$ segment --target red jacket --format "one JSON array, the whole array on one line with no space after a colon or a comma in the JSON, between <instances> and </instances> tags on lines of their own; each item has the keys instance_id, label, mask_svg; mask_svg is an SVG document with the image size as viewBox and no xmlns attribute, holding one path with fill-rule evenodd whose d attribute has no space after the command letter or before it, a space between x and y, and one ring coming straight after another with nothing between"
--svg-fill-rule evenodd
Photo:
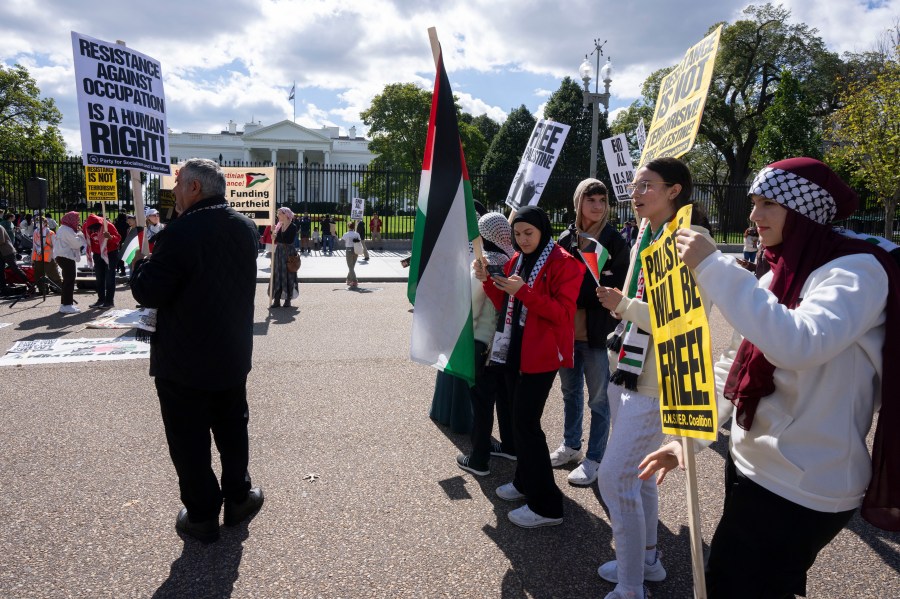
<instances>
[{"instance_id":1,"label":"red jacket","mask_svg":"<svg viewBox=\"0 0 900 599\"><path fill-rule=\"evenodd\" d=\"M522 348L520 370L524 373L538 373L554 371L562 367L574 367L574 320L577 299L586 267L557 245L551 252L533 286L523 285L515 295L528 310L522 337ZM484 284L484 290L501 315L506 313L505 294L488 279ZM517 252L504 268L507 275L511 272L519 257Z\"/></svg>"},{"instance_id":2,"label":"red jacket","mask_svg":"<svg viewBox=\"0 0 900 599\"><path fill-rule=\"evenodd\" d=\"M94 225L102 225L104 219L98 215L91 214L87 218L83 226L83 232L88 243L90 251L99 255L101 251L100 242L102 234L102 226L97 232L91 233L87 229ZM117 250L122 238L112 222L107 219L107 231L110 235L110 239L107 240L107 252Z\"/></svg>"}]
</instances>

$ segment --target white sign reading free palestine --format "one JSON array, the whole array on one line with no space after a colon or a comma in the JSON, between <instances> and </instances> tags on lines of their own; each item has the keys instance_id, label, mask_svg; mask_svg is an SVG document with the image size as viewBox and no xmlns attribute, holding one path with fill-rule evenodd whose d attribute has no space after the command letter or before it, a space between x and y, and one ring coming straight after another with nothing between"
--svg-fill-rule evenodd
<instances>
[{"instance_id":1,"label":"white sign reading free palestine","mask_svg":"<svg viewBox=\"0 0 900 599\"><path fill-rule=\"evenodd\" d=\"M72 32L72 40L84 165L129 169L168 174L170 161L168 147L165 102L160 62L126 47Z\"/></svg>"},{"instance_id":2,"label":"white sign reading free palestine","mask_svg":"<svg viewBox=\"0 0 900 599\"><path fill-rule=\"evenodd\" d=\"M633 164L625 134L621 134L602 140L603 151L613 187L613 194L618 201L629 201L630 195L624 187L633 180L634 174Z\"/></svg>"},{"instance_id":3,"label":"white sign reading free palestine","mask_svg":"<svg viewBox=\"0 0 900 599\"><path fill-rule=\"evenodd\" d=\"M521 206L537 205L544 187L562 150L563 145L571 126L541 119L536 124L524 152L506 200L506 205L517 211Z\"/></svg>"}]
</instances>

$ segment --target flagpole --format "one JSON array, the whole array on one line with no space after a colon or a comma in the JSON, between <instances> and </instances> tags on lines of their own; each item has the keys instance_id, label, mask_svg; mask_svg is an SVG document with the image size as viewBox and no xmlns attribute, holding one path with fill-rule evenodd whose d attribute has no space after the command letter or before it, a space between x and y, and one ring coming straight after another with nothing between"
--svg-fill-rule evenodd
<instances>
[{"instance_id":1,"label":"flagpole","mask_svg":"<svg viewBox=\"0 0 900 599\"><path fill-rule=\"evenodd\" d=\"M296 118L296 81L294 80L292 85L293 105L293 121L295 124Z\"/></svg>"},{"instance_id":2,"label":"flagpole","mask_svg":"<svg viewBox=\"0 0 900 599\"><path fill-rule=\"evenodd\" d=\"M439 70L439 66L441 55L441 47L436 32L436 28L432 26L427 29L436 70ZM473 251L476 259L486 264L486 260L483 255L483 245L482 238L479 234L472 242Z\"/></svg>"}]
</instances>

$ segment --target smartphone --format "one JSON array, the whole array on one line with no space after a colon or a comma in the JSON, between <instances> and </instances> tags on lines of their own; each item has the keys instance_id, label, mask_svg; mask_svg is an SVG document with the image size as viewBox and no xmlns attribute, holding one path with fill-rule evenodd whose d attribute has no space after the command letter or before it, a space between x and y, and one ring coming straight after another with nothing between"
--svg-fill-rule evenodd
<instances>
[{"instance_id":1,"label":"smartphone","mask_svg":"<svg viewBox=\"0 0 900 599\"><path fill-rule=\"evenodd\" d=\"M487 268L490 277L506 278L506 275L504 271L502 266L498 265L488 265Z\"/></svg>"}]
</instances>

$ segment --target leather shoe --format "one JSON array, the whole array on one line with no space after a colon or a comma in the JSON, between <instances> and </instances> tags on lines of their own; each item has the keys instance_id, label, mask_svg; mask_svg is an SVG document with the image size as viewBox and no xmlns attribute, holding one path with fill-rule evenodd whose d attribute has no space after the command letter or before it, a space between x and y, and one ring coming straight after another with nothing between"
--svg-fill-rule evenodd
<instances>
[{"instance_id":1,"label":"leather shoe","mask_svg":"<svg viewBox=\"0 0 900 599\"><path fill-rule=\"evenodd\" d=\"M224 524L227 526L235 526L247 520L252 519L262 506L264 501L264 494L261 488L257 487L250 490L245 500L238 502L226 499L224 503Z\"/></svg>"},{"instance_id":2,"label":"leather shoe","mask_svg":"<svg viewBox=\"0 0 900 599\"><path fill-rule=\"evenodd\" d=\"M179 513L176 520L176 530L203 543L211 543L217 541L220 535L218 519L198 522L194 522L189 519L187 508L182 508Z\"/></svg>"}]
</instances>

